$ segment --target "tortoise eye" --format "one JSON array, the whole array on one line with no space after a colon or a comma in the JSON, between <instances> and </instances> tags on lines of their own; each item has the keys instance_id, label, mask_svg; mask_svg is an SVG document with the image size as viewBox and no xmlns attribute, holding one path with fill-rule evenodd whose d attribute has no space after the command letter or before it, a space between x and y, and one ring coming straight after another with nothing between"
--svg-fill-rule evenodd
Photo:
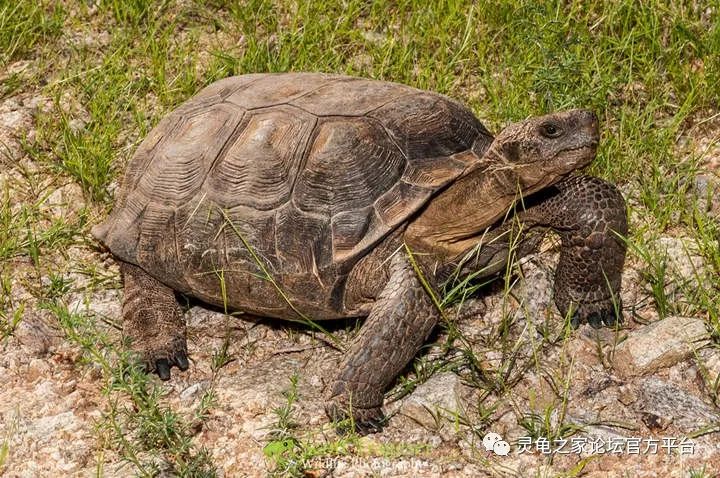
<instances>
[{"instance_id":1,"label":"tortoise eye","mask_svg":"<svg viewBox=\"0 0 720 478\"><path fill-rule=\"evenodd\" d=\"M563 134L563 130L557 124L551 123L545 123L540 126L540 134L547 138L557 138Z\"/></svg>"}]
</instances>

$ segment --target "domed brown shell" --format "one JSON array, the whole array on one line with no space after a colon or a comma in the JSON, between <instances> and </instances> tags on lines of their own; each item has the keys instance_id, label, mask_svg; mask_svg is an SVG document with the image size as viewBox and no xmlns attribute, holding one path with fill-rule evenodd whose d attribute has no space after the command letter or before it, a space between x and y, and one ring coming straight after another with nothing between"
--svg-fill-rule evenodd
<instances>
[{"instance_id":1,"label":"domed brown shell","mask_svg":"<svg viewBox=\"0 0 720 478\"><path fill-rule=\"evenodd\" d=\"M284 316L289 297L311 314L338 315L344 281L351 267L383 238L413 215L440 189L459 176L489 145L493 138L468 109L443 96L398 84L328 74L291 73L283 74L256 74L227 78L210 85L160 122L142 143L131 160L113 213L92 232L121 260L136 264L172 287L216 304L221 293L223 303L272 316ZM258 295L277 295L280 286L288 297L259 304Z\"/></svg>"}]
</instances>

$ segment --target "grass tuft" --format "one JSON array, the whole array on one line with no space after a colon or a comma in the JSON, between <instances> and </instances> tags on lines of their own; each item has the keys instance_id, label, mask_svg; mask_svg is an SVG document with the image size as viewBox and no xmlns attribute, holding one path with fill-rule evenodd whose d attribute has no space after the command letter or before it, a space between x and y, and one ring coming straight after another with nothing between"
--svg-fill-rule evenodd
<instances>
[{"instance_id":1,"label":"grass tuft","mask_svg":"<svg viewBox=\"0 0 720 478\"><path fill-rule=\"evenodd\" d=\"M34 0L0 0L0 66L4 66L13 61L29 55L35 48L49 42L61 32L65 14L61 5L44 0L40 1Z\"/></svg>"}]
</instances>

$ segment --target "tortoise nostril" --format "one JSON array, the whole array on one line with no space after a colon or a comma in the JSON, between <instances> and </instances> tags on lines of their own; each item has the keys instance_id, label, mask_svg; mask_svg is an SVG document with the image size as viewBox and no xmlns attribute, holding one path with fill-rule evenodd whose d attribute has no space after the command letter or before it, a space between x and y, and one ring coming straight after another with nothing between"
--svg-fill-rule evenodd
<instances>
[{"instance_id":1,"label":"tortoise nostril","mask_svg":"<svg viewBox=\"0 0 720 478\"><path fill-rule=\"evenodd\" d=\"M596 114L592 111L587 110L586 112L585 110L584 120L585 124L586 124L595 130L598 126L598 118Z\"/></svg>"},{"instance_id":2,"label":"tortoise nostril","mask_svg":"<svg viewBox=\"0 0 720 478\"><path fill-rule=\"evenodd\" d=\"M593 145L597 145L599 138L599 123L597 115L593 111L585 110L582 119L582 123L584 124L586 131L591 135Z\"/></svg>"}]
</instances>

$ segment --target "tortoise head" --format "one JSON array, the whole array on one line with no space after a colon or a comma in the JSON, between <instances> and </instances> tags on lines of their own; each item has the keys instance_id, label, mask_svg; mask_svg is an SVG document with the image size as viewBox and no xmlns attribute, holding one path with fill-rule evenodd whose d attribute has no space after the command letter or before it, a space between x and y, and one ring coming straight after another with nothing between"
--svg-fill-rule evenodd
<instances>
[{"instance_id":1,"label":"tortoise head","mask_svg":"<svg viewBox=\"0 0 720 478\"><path fill-rule=\"evenodd\" d=\"M510 125L500 132L479 161L446 189L432 199L419 217L408 226L404 240L420 249L430 251L446 257L456 257L474 247L487 228L504 216L513 205L519 192L526 196L558 182L565 175L590 163L595 157L599 136L597 116L586 110L572 110L533 118Z\"/></svg>"},{"instance_id":2,"label":"tortoise head","mask_svg":"<svg viewBox=\"0 0 720 478\"><path fill-rule=\"evenodd\" d=\"M587 165L595 158L599 137L599 133L597 116L589 110L577 109L531 118L527 120L509 125L496 138L491 149L494 153L495 159L500 159L494 167L513 170L525 194L531 193L555 182L563 175Z\"/></svg>"}]
</instances>

